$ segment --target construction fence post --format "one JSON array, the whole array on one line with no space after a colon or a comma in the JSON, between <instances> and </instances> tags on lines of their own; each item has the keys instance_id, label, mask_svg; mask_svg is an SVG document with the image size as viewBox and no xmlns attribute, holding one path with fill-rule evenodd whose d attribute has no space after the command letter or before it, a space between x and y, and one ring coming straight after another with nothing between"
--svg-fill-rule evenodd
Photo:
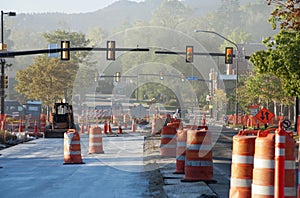
<instances>
[{"instance_id":1,"label":"construction fence post","mask_svg":"<svg viewBox=\"0 0 300 198\"><path fill-rule=\"evenodd\" d=\"M275 132L275 186L274 190L275 198L283 198L284 196L284 189L285 183L284 185L285 175L285 151L286 133L282 128L282 122L279 122L279 127Z\"/></svg>"}]
</instances>

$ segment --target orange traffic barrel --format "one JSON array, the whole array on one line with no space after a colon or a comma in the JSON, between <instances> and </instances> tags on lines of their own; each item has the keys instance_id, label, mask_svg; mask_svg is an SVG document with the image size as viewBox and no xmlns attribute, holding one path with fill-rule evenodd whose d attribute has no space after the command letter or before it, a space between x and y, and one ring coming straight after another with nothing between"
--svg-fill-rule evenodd
<instances>
[{"instance_id":1,"label":"orange traffic barrel","mask_svg":"<svg viewBox=\"0 0 300 198\"><path fill-rule=\"evenodd\" d=\"M275 163L274 159L275 155L275 134L267 133L263 131L259 132L255 142L255 146L254 163L252 185L252 197L259 198L273 198L275 186L274 185ZM285 176L284 178L285 182L284 190L285 194L284 198L296 198L296 182L295 159L295 143L293 139L287 133L286 135L285 161Z\"/></svg>"},{"instance_id":2,"label":"orange traffic barrel","mask_svg":"<svg viewBox=\"0 0 300 198\"><path fill-rule=\"evenodd\" d=\"M238 134L233 137L232 160L231 168L230 191L230 198L234 198L238 197L245 198L251 198L251 189L252 179L253 163L255 146L255 142L256 136L252 135L248 136L246 135L242 135Z\"/></svg>"},{"instance_id":3,"label":"orange traffic barrel","mask_svg":"<svg viewBox=\"0 0 300 198\"><path fill-rule=\"evenodd\" d=\"M187 133L187 129L182 129L184 130L178 130L177 133L177 139L176 156L176 169L175 173L178 174L183 174L184 172L185 163L186 147Z\"/></svg>"},{"instance_id":4,"label":"orange traffic barrel","mask_svg":"<svg viewBox=\"0 0 300 198\"><path fill-rule=\"evenodd\" d=\"M213 171L212 152L211 133L206 130L188 130L187 133L186 151L185 170L185 176L182 182L205 181L209 181L213 182Z\"/></svg>"},{"instance_id":5,"label":"orange traffic barrel","mask_svg":"<svg viewBox=\"0 0 300 198\"><path fill-rule=\"evenodd\" d=\"M78 131L77 133L75 129L69 129L68 131L64 133L64 164L83 164L81 154L80 137Z\"/></svg>"},{"instance_id":6,"label":"orange traffic barrel","mask_svg":"<svg viewBox=\"0 0 300 198\"><path fill-rule=\"evenodd\" d=\"M89 138L89 153L92 154L99 154L104 153L103 149L102 138L102 131L100 127L97 127L95 126L90 129Z\"/></svg>"},{"instance_id":7,"label":"orange traffic barrel","mask_svg":"<svg viewBox=\"0 0 300 198\"><path fill-rule=\"evenodd\" d=\"M165 126L162 127L161 138L161 144L160 146L161 156L176 157L176 135L177 131L175 127Z\"/></svg>"}]
</instances>

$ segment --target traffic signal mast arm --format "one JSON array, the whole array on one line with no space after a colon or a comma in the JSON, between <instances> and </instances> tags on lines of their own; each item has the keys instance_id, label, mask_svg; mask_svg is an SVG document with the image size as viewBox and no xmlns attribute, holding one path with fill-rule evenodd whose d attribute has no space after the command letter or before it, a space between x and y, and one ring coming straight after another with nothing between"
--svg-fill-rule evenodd
<instances>
[{"instance_id":1,"label":"traffic signal mast arm","mask_svg":"<svg viewBox=\"0 0 300 198\"><path fill-rule=\"evenodd\" d=\"M39 54L56 53L63 51L60 47L56 49L45 49L37 50L17 51L12 51L0 52L0 58L12 58L16 56L33 55ZM102 48L82 47L72 47L68 49L70 52L71 51L103 51L107 52L108 48ZM115 48L115 51L123 51L142 52L147 52L151 50L148 48ZM225 53L202 52L201 52L194 52L194 55L207 56L224 56L225 58ZM163 51L155 51L155 54L184 55L187 53L185 52ZM245 56L245 59L249 59L251 57L249 56ZM235 54L233 54L233 57L235 57ZM66 50L67 50L67 49L63 49Z\"/></svg>"},{"instance_id":2,"label":"traffic signal mast arm","mask_svg":"<svg viewBox=\"0 0 300 198\"><path fill-rule=\"evenodd\" d=\"M52 53L56 53L61 52L66 50L71 51L106 51L109 49L107 48L101 48L83 47L70 47L72 48L68 48L62 49L63 48L51 49L32 50L24 51L12 51L0 52L0 58L6 58L18 56L30 55L43 54ZM141 52L145 52L150 51L149 48L116 48L113 50L118 51L124 51Z\"/></svg>"},{"instance_id":3,"label":"traffic signal mast arm","mask_svg":"<svg viewBox=\"0 0 300 198\"><path fill-rule=\"evenodd\" d=\"M225 53L221 53L205 52L196 52L192 53L195 55L206 56L224 56L225 58ZM182 52L166 51L155 51L155 54L164 54L168 55L166 54L173 55L185 55L186 53L187 52ZM250 59L250 56L245 56L245 59ZM231 56L236 57L236 55L234 54Z\"/></svg>"}]
</instances>

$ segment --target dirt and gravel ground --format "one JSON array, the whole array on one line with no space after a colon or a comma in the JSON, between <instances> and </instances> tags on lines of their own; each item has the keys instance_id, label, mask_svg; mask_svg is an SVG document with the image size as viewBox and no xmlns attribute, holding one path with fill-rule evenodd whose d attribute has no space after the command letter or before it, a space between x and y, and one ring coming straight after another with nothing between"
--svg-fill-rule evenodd
<instances>
[{"instance_id":1,"label":"dirt and gravel ground","mask_svg":"<svg viewBox=\"0 0 300 198\"><path fill-rule=\"evenodd\" d=\"M148 196L144 197L171 198L175 198L179 197L184 198L215 198L220 197L204 182L194 182L190 183L180 182L184 175L180 175L173 174L176 169L176 165L174 157L162 157L160 154L160 136L158 135L153 136L149 134L148 136L145 136L144 149L144 160L146 167L149 171L146 172L149 183L149 189Z\"/></svg>"},{"instance_id":2,"label":"dirt and gravel ground","mask_svg":"<svg viewBox=\"0 0 300 198\"><path fill-rule=\"evenodd\" d=\"M167 196L164 191L163 186L164 184L163 177L160 171L159 166L156 159L158 159L159 155L160 137L158 136L153 136L152 137L150 133L145 135L144 150L144 161L146 165L146 170L145 174L148 179L149 183L149 191L147 197L156 198L167 198Z\"/></svg>"}]
</instances>

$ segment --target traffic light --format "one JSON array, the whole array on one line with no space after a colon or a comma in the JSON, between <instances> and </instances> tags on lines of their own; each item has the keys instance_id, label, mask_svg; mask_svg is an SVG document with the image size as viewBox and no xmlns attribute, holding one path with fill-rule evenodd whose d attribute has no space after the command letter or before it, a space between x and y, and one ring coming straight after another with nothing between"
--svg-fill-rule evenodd
<instances>
[{"instance_id":1,"label":"traffic light","mask_svg":"<svg viewBox=\"0 0 300 198\"><path fill-rule=\"evenodd\" d=\"M233 47L226 47L225 50L225 64L233 64Z\"/></svg>"},{"instance_id":2,"label":"traffic light","mask_svg":"<svg viewBox=\"0 0 300 198\"><path fill-rule=\"evenodd\" d=\"M5 75L3 81L3 88L6 88L4 89L8 88L8 77L9 76Z\"/></svg>"},{"instance_id":3,"label":"traffic light","mask_svg":"<svg viewBox=\"0 0 300 198\"><path fill-rule=\"evenodd\" d=\"M7 44L1 43L0 44L0 51L6 51L7 49Z\"/></svg>"},{"instance_id":4,"label":"traffic light","mask_svg":"<svg viewBox=\"0 0 300 198\"><path fill-rule=\"evenodd\" d=\"M193 46L186 46L186 62L188 63L192 63L193 61L194 51L193 50Z\"/></svg>"},{"instance_id":5,"label":"traffic light","mask_svg":"<svg viewBox=\"0 0 300 198\"><path fill-rule=\"evenodd\" d=\"M61 41L61 51L62 49L61 54L61 60L70 60L70 51L69 49L70 45L70 41Z\"/></svg>"},{"instance_id":6,"label":"traffic light","mask_svg":"<svg viewBox=\"0 0 300 198\"><path fill-rule=\"evenodd\" d=\"M120 72L116 72L114 77L115 81L116 82L120 82L121 73Z\"/></svg>"},{"instance_id":7,"label":"traffic light","mask_svg":"<svg viewBox=\"0 0 300 198\"><path fill-rule=\"evenodd\" d=\"M162 71L161 70L159 75L160 79L160 80L164 80L164 76Z\"/></svg>"},{"instance_id":8,"label":"traffic light","mask_svg":"<svg viewBox=\"0 0 300 198\"><path fill-rule=\"evenodd\" d=\"M107 41L107 52L106 56L107 60L115 60L115 49L116 45L115 41Z\"/></svg>"}]
</instances>

